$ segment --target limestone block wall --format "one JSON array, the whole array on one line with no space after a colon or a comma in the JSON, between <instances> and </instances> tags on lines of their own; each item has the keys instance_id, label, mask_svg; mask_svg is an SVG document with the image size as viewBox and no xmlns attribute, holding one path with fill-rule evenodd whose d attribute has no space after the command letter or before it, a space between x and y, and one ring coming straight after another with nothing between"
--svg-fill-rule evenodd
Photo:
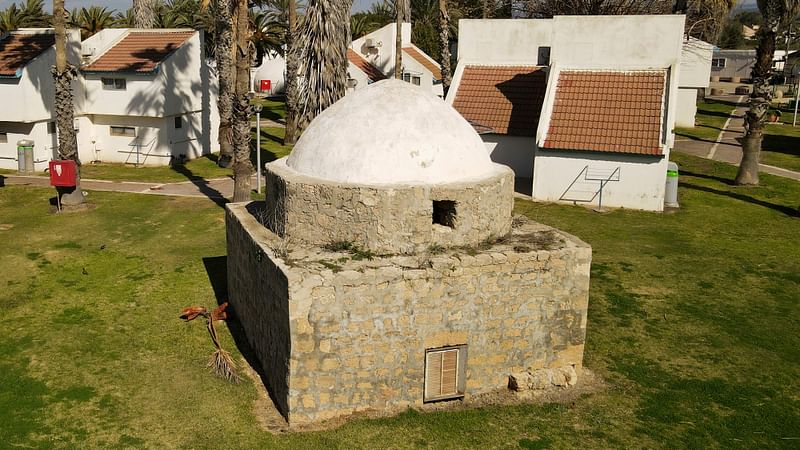
<instances>
[{"instance_id":1,"label":"limestone block wall","mask_svg":"<svg viewBox=\"0 0 800 450\"><path fill-rule=\"evenodd\" d=\"M581 367L586 329L591 248L573 236L533 222L515 225L510 235L491 245L412 255L402 255L356 261L344 253L328 252L313 246L280 247L282 242L252 219L243 205L229 205L228 222L229 256L229 274L232 301L256 349L267 362L270 389L279 388L273 395L287 409L290 425L295 426L366 410L392 412L423 402L425 350L450 345L467 345L466 396L507 387L509 374L540 369ZM285 331L288 320L289 367L282 365L287 347L274 333ZM254 247L267 257L258 262L253 255ZM236 286L245 288L245 294L235 294ZM248 250L233 249L230 245L244 245ZM284 306L288 302L288 319ZM288 378L288 391L283 389Z\"/></svg>"},{"instance_id":2,"label":"limestone block wall","mask_svg":"<svg viewBox=\"0 0 800 450\"><path fill-rule=\"evenodd\" d=\"M424 186L371 186L340 184L302 175L285 165L284 159L267 164L266 186L268 210L272 213L272 230L296 243L322 245L338 241L354 242L367 249L382 253L410 253L422 251L433 245L450 246L476 244L492 236L504 236L510 229L513 204L513 171L504 166L495 165L495 174L487 179L471 182ZM432 222L434 200L454 201L456 213L453 227L437 225Z\"/></svg>"}]
</instances>

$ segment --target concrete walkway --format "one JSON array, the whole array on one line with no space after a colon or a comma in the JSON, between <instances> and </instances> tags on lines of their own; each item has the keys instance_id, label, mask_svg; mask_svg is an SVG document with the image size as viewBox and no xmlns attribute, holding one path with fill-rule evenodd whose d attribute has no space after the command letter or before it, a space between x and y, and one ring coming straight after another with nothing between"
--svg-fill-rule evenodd
<instances>
[{"instance_id":1,"label":"concrete walkway","mask_svg":"<svg viewBox=\"0 0 800 450\"><path fill-rule=\"evenodd\" d=\"M746 96L726 95L727 96L710 97L717 100L736 103L736 107L724 125L722 131L715 141L701 140L680 137L676 138L674 150L679 152L727 163L737 166L741 160L742 152L740 140L744 135L744 114L748 109L745 102ZM760 172L767 173L800 181L800 172L793 171L765 164L760 164Z\"/></svg>"},{"instance_id":2,"label":"concrete walkway","mask_svg":"<svg viewBox=\"0 0 800 450\"><path fill-rule=\"evenodd\" d=\"M225 177L206 180L202 179L174 183L120 182L102 180L82 179L80 184L84 190L90 191L94 190L99 191L121 192L156 195L191 197L206 197L218 203L223 202L232 197L234 184L232 177ZM7 185L22 185L42 187L49 187L49 177L21 175L0 175L0 179ZM256 189L256 179L254 175L251 179L251 188Z\"/></svg>"}]
</instances>

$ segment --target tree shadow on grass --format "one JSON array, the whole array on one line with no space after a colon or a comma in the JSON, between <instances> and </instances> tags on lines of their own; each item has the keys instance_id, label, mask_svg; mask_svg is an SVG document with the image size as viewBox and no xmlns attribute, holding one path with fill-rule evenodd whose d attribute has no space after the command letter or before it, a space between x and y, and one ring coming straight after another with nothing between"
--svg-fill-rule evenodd
<instances>
[{"instance_id":1,"label":"tree shadow on grass","mask_svg":"<svg viewBox=\"0 0 800 450\"><path fill-rule=\"evenodd\" d=\"M0 187L4 187L5 185L5 177L1 175L0 176Z\"/></svg>"},{"instance_id":2,"label":"tree shadow on grass","mask_svg":"<svg viewBox=\"0 0 800 450\"><path fill-rule=\"evenodd\" d=\"M681 181L680 186L685 188L724 196L771 209L791 217L798 217L798 210L794 208L757 199L751 196L733 192L715 189L710 187L702 186L690 183L682 182Z\"/></svg>"},{"instance_id":3,"label":"tree shadow on grass","mask_svg":"<svg viewBox=\"0 0 800 450\"><path fill-rule=\"evenodd\" d=\"M698 173L689 171L681 170L679 175L683 176L699 178L712 180L731 186L735 185L732 179L724 178L720 176L711 175L704 173ZM681 182L681 187L685 182Z\"/></svg>"},{"instance_id":4,"label":"tree shadow on grass","mask_svg":"<svg viewBox=\"0 0 800 450\"><path fill-rule=\"evenodd\" d=\"M197 187L200 192L220 207L224 209L228 201L223 194L211 186L207 180L194 174L194 173L183 164L173 164L171 167L172 170L183 175L193 184Z\"/></svg>"},{"instance_id":5,"label":"tree shadow on grass","mask_svg":"<svg viewBox=\"0 0 800 450\"><path fill-rule=\"evenodd\" d=\"M237 312L230 304L227 310L229 317L225 322L237 348L245 360L258 375L265 387L268 385L261 361L247 339L244 328L238 318ZM220 305L228 301L227 266L227 256L203 257L202 258L207 274L216 298L217 304ZM271 396L273 394L267 389Z\"/></svg>"},{"instance_id":6,"label":"tree shadow on grass","mask_svg":"<svg viewBox=\"0 0 800 450\"><path fill-rule=\"evenodd\" d=\"M800 137L778 135L772 134L765 134L762 143L762 150L794 156L800 157Z\"/></svg>"}]
</instances>

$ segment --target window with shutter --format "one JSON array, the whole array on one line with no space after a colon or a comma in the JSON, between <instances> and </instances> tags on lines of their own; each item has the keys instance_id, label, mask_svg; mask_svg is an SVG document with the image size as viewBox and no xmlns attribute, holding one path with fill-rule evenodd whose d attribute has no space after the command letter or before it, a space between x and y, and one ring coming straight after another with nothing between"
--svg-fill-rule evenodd
<instances>
[{"instance_id":1,"label":"window with shutter","mask_svg":"<svg viewBox=\"0 0 800 450\"><path fill-rule=\"evenodd\" d=\"M424 401L434 401L462 397L464 393L464 380L466 356L466 346L444 348L427 350L425 356L425 378Z\"/></svg>"}]
</instances>

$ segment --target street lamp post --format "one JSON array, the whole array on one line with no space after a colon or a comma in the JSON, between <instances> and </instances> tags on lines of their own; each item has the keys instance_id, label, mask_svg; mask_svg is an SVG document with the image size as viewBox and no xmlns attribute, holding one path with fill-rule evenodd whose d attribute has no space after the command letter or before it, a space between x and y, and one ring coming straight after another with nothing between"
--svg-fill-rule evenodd
<instances>
[{"instance_id":1,"label":"street lamp post","mask_svg":"<svg viewBox=\"0 0 800 450\"><path fill-rule=\"evenodd\" d=\"M261 171L262 170L261 163L261 153L260 136L261 132L260 123L260 115L262 108L261 104L256 104L254 108L256 115L256 151L257 161L256 165L257 185L257 193L262 194Z\"/></svg>"}]
</instances>

